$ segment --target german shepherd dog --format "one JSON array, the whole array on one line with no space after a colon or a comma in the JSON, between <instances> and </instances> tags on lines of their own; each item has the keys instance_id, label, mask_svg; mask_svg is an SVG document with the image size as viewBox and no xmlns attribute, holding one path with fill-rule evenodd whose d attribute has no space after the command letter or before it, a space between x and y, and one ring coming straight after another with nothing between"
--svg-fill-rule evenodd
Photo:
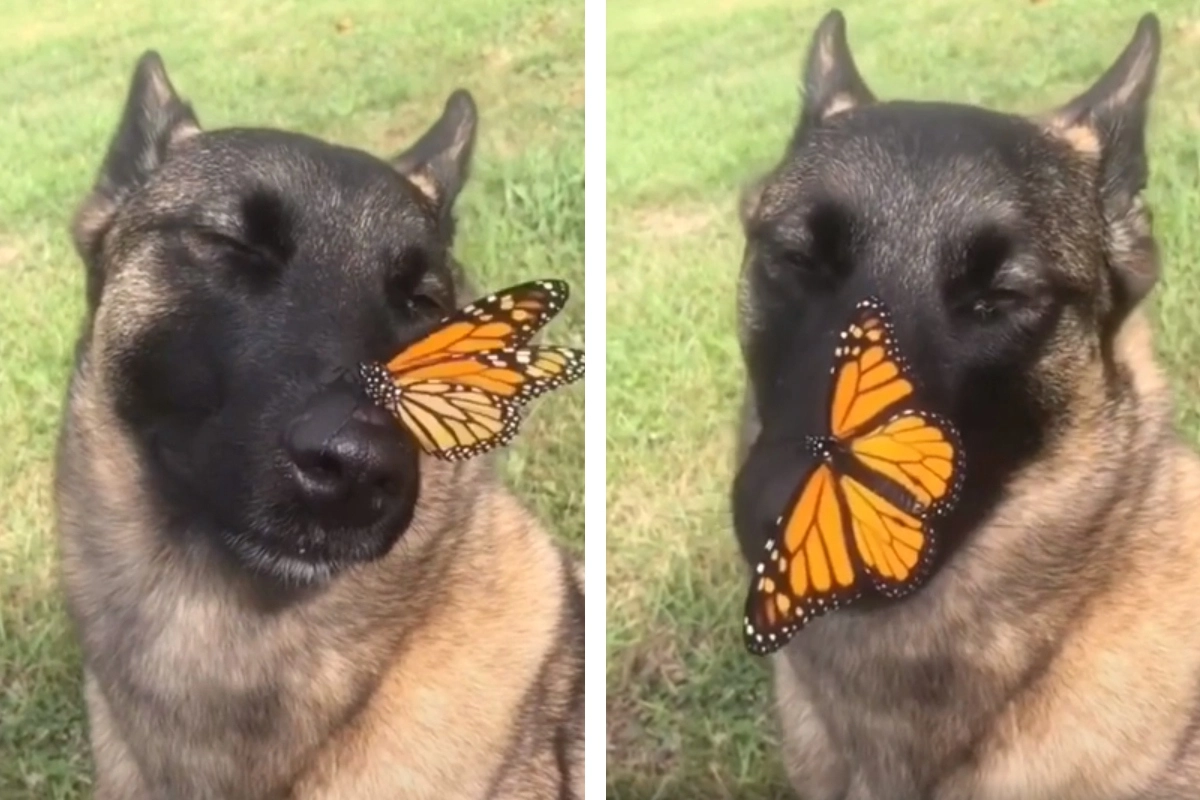
<instances>
[{"instance_id":1,"label":"german shepherd dog","mask_svg":"<svg viewBox=\"0 0 1200 800\"><path fill-rule=\"evenodd\" d=\"M1049 113L1025 117L965 105L877 100L861 78L848 48L843 17L833 10L819 24L808 51L801 116L780 164L744 192L741 211L747 240L739 296L739 329L748 380L740 469L733 488L735 527L746 560L756 562L772 524L805 469L805 457L790 445L823 407L832 347L816 346L842 327L857 299L875 294L891 308L898 339L930 403L959 429L967 459L960 502L939 527L941 557L927 584L901 601L865 601L815 619L771 660L786 772L802 800L1182 800L1200 797L1200 461L1173 430L1172 405L1141 304L1159 276L1156 246L1143 196L1148 174L1144 129L1160 50L1159 22L1147 14L1115 63L1082 95Z\"/></svg>"},{"instance_id":2,"label":"german shepherd dog","mask_svg":"<svg viewBox=\"0 0 1200 800\"><path fill-rule=\"evenodd\" d=\"M346 376L359 361L384 359L455 304L463 282L452 256L453 204L466 178L477 122L474 102L463 90L451 95L439 120L408 150L390 162L294 133L259 129L204 130L171 85L159 56L150 51L137 64L127 102L94 188L77 213L72 231L87 274L87 309L70 383L58 454L56 492L66 595L83 652L97 800L284 798L582 798L582 577L579 568L498 480L485 459L453 464L424 457L388 414L370 405Z\"/></svg>"}]
</instances>

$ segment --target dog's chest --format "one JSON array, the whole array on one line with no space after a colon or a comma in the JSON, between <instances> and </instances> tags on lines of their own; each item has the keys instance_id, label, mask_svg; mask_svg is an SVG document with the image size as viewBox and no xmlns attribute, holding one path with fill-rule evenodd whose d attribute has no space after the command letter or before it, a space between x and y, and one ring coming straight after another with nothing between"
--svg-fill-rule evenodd
<instances>
[{"instance_id":1,"label":"dog's chest","mask_svg":"<svg viewBox=\"0 0 1200 800\"><path fill-rule=\"evenodd\" d=\"M825 635L816 626L802 635L787 654L795 675L805 686L832 747L849 770L852 785L861 786L864 796L879 800L905 800L928 796L944 778L971 757L972 749L997 708L1001 692L991 678L949 649L880 652L839 636ZM780 720L786 728L790 720Z\"/></svg>"},{"instance_id":2,"label":"dog's chest","mask_svg":"<svg viewBox=\"0 0 1200 800\"><path fill-rule=\"evenodd\" d=\"M292 621L262 620L262 630L247 629L246 615L232 614L218 602L204 603L192 598L161 606L119 657L127 664L145 664L148 669L124 669L104 674L103 656L96 665L114 715L121 719L127 744L136 755L150 784L176 797L208 796L215 791L226 797L269 797L283 791L304 765L304 759L332 729L343 723L370 688L370 656L351 647L332 648Z\"/></svg>"}]
</instances>

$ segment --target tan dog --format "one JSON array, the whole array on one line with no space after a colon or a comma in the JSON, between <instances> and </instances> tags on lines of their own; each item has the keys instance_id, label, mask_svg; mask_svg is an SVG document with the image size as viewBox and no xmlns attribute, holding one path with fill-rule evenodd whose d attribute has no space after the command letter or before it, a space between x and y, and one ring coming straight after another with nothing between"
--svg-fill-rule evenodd
<instances>
[{"instance_id":1,"label":"tan dog","mask_svg":"<svg viewBox=\"0 0 1200 800\"><path fill-rule=\"evenodd\" d=\"M785 763L798 796L806 800L1183 800L1200 796L1200 461L1174 432L1168 387L1155 363L1150 330L1138 305L1158 278L1156 250L1142 194L1148 176L1143 131L1160 48L1157 20L1147 15L1119 59L1086 93L1052 113L1031 120L968 106L877 101L860 78L847 46L842 16L834 11L819 25L810 48L801 120L784 161L748 193L742 208L748 241L740 300L741 336L750 379L743 460L734 495L738 532L746 557L755 559L797 476L796 454L783 445L821 407L830 352L823 332L838 329L856 298L876 293L892 307L899 341L928 390L929 402L960 427L968 461L962 501L941 529L942 559L930 582L906 600L862 602L811 621L773 661Z\"/></svg>"},{"instance_id":2,"label":"tan dog","mask_svg":"<svg viewBox=\"0 0 1200 800\"><path fill-rule=\"evenodd\" d=\"M453 305L460 282L452 256L452 204L466 176L477 119L467 93L455 93L431 131L392 163L292 133L270 130L202 131L189 107L178 99L157 56L150 52L139 61L125 111L94 190L78 213L74 234L88 272L88 315L78 348L59 448L57 494L65 587L85 656L87 700L99 800L318 798L582 798L582 573L480 459L456 465L422 456L394 422L336 379L361 360L387 358L406 334Z\"/></svg>"}]
</instances>

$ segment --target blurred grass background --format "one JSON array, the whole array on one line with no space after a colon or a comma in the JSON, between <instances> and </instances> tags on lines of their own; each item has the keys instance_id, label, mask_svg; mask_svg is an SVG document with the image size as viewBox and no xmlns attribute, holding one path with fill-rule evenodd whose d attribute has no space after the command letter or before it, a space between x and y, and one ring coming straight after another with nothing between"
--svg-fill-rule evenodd
<instances>
[{"instance_id":1,"label":"blurred grass background","mask_svg":"<svg viewBox=\"0 0 1200 800\"><path fill-rule=\"evenodd\" d=\"M787 797L769 714L765 664L744 652L739 630L746 587L731 528L728 501L742 372L734 328L734 291L743 246L735 210L739 187L779 158L798 114L800 65L814 27L831 5L810 0L716 0L712 2L609 0L607 22L607 389L608 797L620 800ZM1031 113L1065 102L1096 80L1129 40L1141 14L1155 9L1163 26L1164 48L1151 123L1151 200L1163 259L1163 277L1153 297L1161 352L1177 384L1181 424L1194 441L1200 421L1197 387L1200 374L1200 104L1200 5L1194 0L1163 0L1152 5L1126 0L914 0L905 4L843 0L850 42L863 77L880 98L941 99Z\"/></svg>"},{"instance_id":2,"label":"blurred grass background","mask_svg":"<svg viewBox=\"0 0 1200 800\"><path fill-rule=\"evenodd\" d=\"M232 0L219 4L170 4L144 0L0 0L0 427L0 723L0 799L85 797L90 794L78 652L65 624L57 583L50 489L52 448L83 302L82 269L69 243L68 220L91 184L120 113L135 60L145 48L160 50L177 91L192 102L204 128L245 125L293 129L387 156L407 146L436 119L449 92L462 85L475 95L482 119L472 178L459 202L458 254L486 290L542 276L569 279L574 298L549 332L554 342L577 345L583 338L583 0L460 0L435 4L406 0ZM509 479L549 525L581 553L583 533L583 390L579 385L540 400L505 463Z\"/></svg>"}]
</instances>

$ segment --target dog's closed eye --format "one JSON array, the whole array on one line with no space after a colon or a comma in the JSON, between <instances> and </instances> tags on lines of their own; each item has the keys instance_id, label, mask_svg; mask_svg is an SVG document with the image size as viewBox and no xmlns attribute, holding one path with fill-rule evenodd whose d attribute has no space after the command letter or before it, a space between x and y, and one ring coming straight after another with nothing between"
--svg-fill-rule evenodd
<instances>
[{"instance_id":1,"label":"dog's closed eye","mask_svg":"<svg viewBox=\"0 0 1200 800\"><path fill-rule=\"evenodd\" d=\"M850 273L852 266L850 247L852 233L849 218L841 209L831 205L818 205L806 213L798 226L777 226L762 234L766 243L765 249L777 274L801 281L809 288L824 289L833 288Z\"/></svg>"},{"instance_id":2,"label":"dog's closed eye","mask_svg":"<svg viewBox=\"0 0 1200 800\"><path fill-rule=\"evenodd\" d=\"M1037 287L1033 272L1026 264L1020 241L1012 232L996 225L985 225L974 232L949 253L952 264L951 276L946 286L946 298L949 306L958 315L979 322L994 321L1018 310L1030 301Z\"/></svg>"},{"instance_id":3,"label":"dog's closed eye","mask_svg":"<svg viewBox=\"0 0 1200 800\"><path fill-rule=\"evenodd\" d=\"M249 280L254 287L262 289L276 281L283 269L283 262L273 253L263 248L247 242L238 237L214 228L202 227L191 229L189 238L206 259L218 261L228 266L233 277L238 280Z\"/></svg>"},{"instance_id":4,"label":"dog's closed eye","mask_svg":"<svg viewBox=\"0 0 1200 800\"><path fill-rule=\"evenodd\" d=\"M433 254L423 248L410 246L389 257L390 268L387 273L385 290L389 305L396 312L405 316L444 313L448 310L438 295L436 282L433 278Z\"/></svg>"}]
</instances>

